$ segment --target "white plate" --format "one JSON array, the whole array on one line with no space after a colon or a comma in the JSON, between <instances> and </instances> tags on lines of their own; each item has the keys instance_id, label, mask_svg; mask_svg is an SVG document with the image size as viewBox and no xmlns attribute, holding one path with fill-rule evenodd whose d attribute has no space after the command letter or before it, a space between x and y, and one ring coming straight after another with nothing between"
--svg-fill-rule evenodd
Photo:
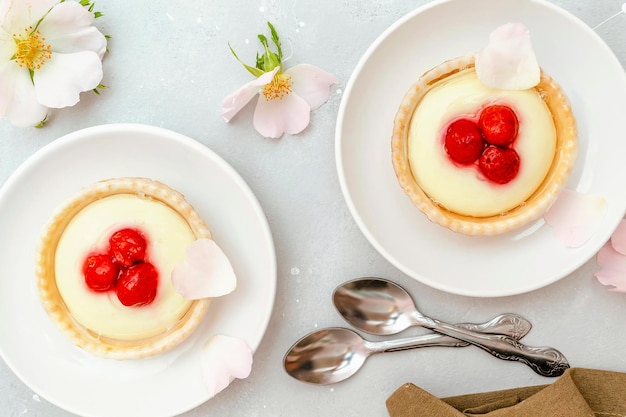
<instances>
[{"instance_id":1,"label":"white plate","mask_svg":"<svg viewBox=\"0 0 626 417\"><path fill-rule=\"evenodd\" d=\"M477 297L502 296L523 293L545 286L566 276L591 258L610 236L626 210L626 166L623 162L626 146L623 136L623 120L626 113L626 78L623 68L610 49L590 28L570 14L548 3L530 0L454 0L430 3L399 20L381 35L365 53L348 82L339 111L336 133L337 168L343 192L352 214L365 236L380 253L404 273L425 284L447 292ZM529 28L538 60L542 67L559 82L569 97L578 122L581 152L568 188L601 196L608 201L608 211L600 227L591 239L582 247L569 249L553 238L551 229L541 220L519 232L488 238L472 238L456 234L429 222L423 214L413 206L398 184L391 164L390 141L394 116L404 94L422 73L448 59L478 51L485 45L491 31L503 23L522 22Z\"/></svg>"},{"instance_id":2,"label":"white plate","mask_svg":"<svg viewBox=\"0 0 626 417\"><path fill-rule=\"evenodd\" d=\"M150 126L121 124L99 126L75 132L56 140L29 158L9 179L0 191L0 331L0 354L17 376L34 391L47 400L68 411L88 417L150 417L178 415L206 401L210 397L201 381L200 365L200 346L213 333L243 338L254 350L258 347L267 326L273 306L276 286L276 262L272 237L264 214L255 197L241 177L225 162L209 149L194 140L173 132ZM230 295L213 300L206 318L191 338L170 352L152 359L133 361L114 361L97 358L73 346L53 325L39 304L34 275L34 251L42 228L58 205L84 187L103 179L124 176L143 176L160 180L183 193L211 228L216 241L228 256L238 277L238 288Z\"/></svg>"}]
</instances>

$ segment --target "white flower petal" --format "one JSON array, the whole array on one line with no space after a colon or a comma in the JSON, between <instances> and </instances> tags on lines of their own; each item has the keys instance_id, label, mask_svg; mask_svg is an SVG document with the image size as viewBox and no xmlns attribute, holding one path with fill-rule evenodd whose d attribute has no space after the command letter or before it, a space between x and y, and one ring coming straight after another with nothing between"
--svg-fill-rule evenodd
<instances>
[{"instance_id":1,"label":"white flower petal","mask_svg":"<svg viewBox=\"0 0 626 417\"><path fill-rule=\"evenodd\" d=\"M544 215L545 222L553 228L554 236L561 241L568 247L579 247L589 240L597 230L606 212L606 200L598 196L586 194L565 189L549 210Z\"/></svg>"},{"instance_id":2,"label":"white flower petal","mask_svg":"<svg viewBox=\"0 0 626 417\"><path fill-rule=\"evenodd\" d=\"M270 72L266 73L255 79L245 84L240 88L229 95L222 101L222 111L221 113L225 121L228 122L253 98L258 94L262 86L270 82L279 69L279 67L277 67Z\"/></svg>"},{"instance_id":3,"label":"white flower petal","mask_svg":"<svg viewBox=\"0 0 626 417\"><path fill-rule=\"evenodd\" d=\"M11 62L4 65L0 65L0 115L4 113L10 122L16 126L23 127L31 127L36 125L43 120L46 116L48 109L37 101L34 87L27 70L18 67Z\"/></svg>"},{"instance_id":4,"label":"white flower petal","mask_svg":"<svg viewBox=\"0 0 626 417\"><path fill-rule=\"evenodd\" d=\"M222 296L232 292L236 288L237 280L231 264L227 257L218 245L211 239L198 239L187 248L184 262L174 267L171 277L173 288L186 299L198 299Z\"/></svg>"},{"instance_id":5,"label":"white flower petal","mask_svg":"<svg viewBox=\"0 0 626 417\"><path fill-rule=\"evenodd\" d=\"M34 80L37 98L39 102L48 107L57 108L72 106L78 102L80 93L94 89L99 85L103 76L102 63L97 54L91 51L84 51L70 54L55 53L41 68L35 72Z\"/></svg>"},{"instance_id":6,"label":"white flower petal","mask_svg":"<svg viewBox=\"0 0 626 417\"><path fill-rule=\"evenodd\" d=\"M14 41L12 37L6 32L0 28L0 62L6 62L10 61L13 56L15 55L16 51L16 46Z\"/></svg>"},{"instance_id":7,"label":"white flower petal","mask_svg":"<svg viewBox=\"0 0 626 417\"><path fill-rule=\"evenodd\" d=\"M60 4L53 8L39 26L39 30L48 43L51 45L53 52L68 53L72 53L82 51L92 51L98 54L101 60L106 50L107 40L93 25L94 15L76 1L68 1Z\"/></svg>"},{"instance_id":8,"label":"white flower petal","mask_svg":"<svg viewBox=\"0 0 626 417\"><path fill-rule=\"evenodd\" d=\"M307 127L310 121L310 114L311 108L307 102L294 93L290 93L279 99L267 100L262 95L259 97L253 118L253 123L256 130L265 137L270 138L280 138L284 133L295 134L299 133Z\"/></svg>"},{"instance_id":9,"label":"white flower petal","mask_svg":"<svg viewBox=\"0 0 626 417\"><path fill-rule=\"evenodd\" d=\"M305 100L309 105L313 111L329 99L330 92L330 86L339 82L335 76L315 66L307 64L300 64L286 70L285 73L291 76L293 82L292 86L293 92Z\"/></svg>"},{"instance_id":10,"label":"white flower petal","mask_svg":"<svg viewBox=\"0 0 626 417\"><path fill-rule=\"evenodd\" d=\"M517 23L508 23L497 28L490 34L487 46L476 55L475 67L478 78L484 85L494 88L500 89L521 90L531 88L538 84L540 80L540 68L532 48L529 31L524 25Z\"/></svg>"},{"instance_id":11,"label":"white flower petal","mask_svg":"<svg viewBox=\"0 0 626 417\"><path fill-rule=\"evenodd\" d=\"M248 344L243 340L238 338L221 335L214 335L207 340L202 348L202 379L211 397L220 392L229 385L233 378L244 379L250 375L253 362L253 356L252 351Z\"/></svg>"},{"instance_id":12,"label":"white flower petal","mask_svg":"<svg viewBox=\"0 0 626 417\"><path fill-rule=\"evenodd\" d=\"M30 26L34 27L41 18L56 5L58 4L60 0L31 0L27 1L21 0L2 0L4 4L0 9L0 13L4 11L4 16L0 14L0 23L5 30L10 33L15 33L22 32Z\"/></svg>"},{"instance_id":13,"label":"white flower petal","mask_svg":"<svg viewBox=\"0 0 626 417\"><path fill-rule=\"evenodd\" d=\"M14 88L13 84L14 76L8 72L17 69L16 63L10 59L15 53L15 43L12 38L0 28L0 116L4 115L11 101L13 100ZM0 0L0 4L7 3Z\"/></svg>"},{"instance_id":14,"label":"white flower petal","mask_svg":"<svg viewBox=\"0 0 626 417\"><path fill-rule=\"evenodd\" d=\"M10 0L0 0L0 30L2 30L2 26L6 20L6 16L11 6L12 1Z\"/></svg>"},{"instance_id":15,"label":"white flower petal","mask_svg":"<svg viewBox=\"0 0 626 417\"><path fill-rule=\"evenodd\" d=\"M0 116L4 116L10 103L13 99L14 89L14 78L10 72L11 68L12 70L13 63L9 61L4 62L0 62Z\"/></svg>"}]
</instances>

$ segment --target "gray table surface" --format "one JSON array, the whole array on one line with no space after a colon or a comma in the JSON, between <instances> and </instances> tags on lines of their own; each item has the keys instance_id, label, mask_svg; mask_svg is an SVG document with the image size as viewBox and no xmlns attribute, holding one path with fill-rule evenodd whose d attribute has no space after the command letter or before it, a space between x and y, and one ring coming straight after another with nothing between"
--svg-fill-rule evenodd
<instances>
[{"instance_id":1,"label":"gray table surface","mask_svg":"<svg viewBox=\"0 0 626 417\"><path fill-rule=\"evenodd\" d=\"M621 331L626 313L626 295L608 291L592 277L597 268L595 258L567 277L543 289L507 298L478 299L445 293L425 286L400 272L375 251L354 222L342 196L335 167L334 128L342 90L363 53L376 38L397 19L429 1L421 0L332 1L228 1L155 0L151 2L110 0L96 4L105 15L97 25L112 37L104 65L106 90L99 96L84 93L78 106L55 113L45 129L16 128L0 118L0 185L35 151L59 137L74 130L105 123L134 122L160 126L185 134L208 146L233 166L249 184L265 211L275 242L278 266L277 293L271 321L255 357L253 372L246 380L237 380L216 397L183 416L386 416L385 399L404 382L412 382L439 397L549 382L522 365L499 361L477 349L423 349L372 357L358 376L338 385L319 387L298 383L284 373L281 362L287 348L299 337L318 327L344 324L331 305L330 294L339 283L355 277L372 275L386 277L407 287L419 300L420 306L432 316L449 321L480 321L509 310L525 315L535 326L525 340L530 345L558 346L574 366L626 371L626 333ZM222 98L250 78L231 56L226 46L230 41L244 59L250 59L257 49L256 34L263 31L267 20L274 22L286 44L294 44L293 63L311 63L333 73L342 81L332 89L329 101L312 115L312 124L302 134L275 140L262 139L251 126L252 108L246 108L237 123L226 125L218 112ZM28 388L0 360L0 417L34 416L66 417L71 415ZM593 27L621 9L621 0L554 0L555 4L569 11ZM626 60L626 15L622 15L596 30L624 64Z\"/></svg>"}]
</instances>

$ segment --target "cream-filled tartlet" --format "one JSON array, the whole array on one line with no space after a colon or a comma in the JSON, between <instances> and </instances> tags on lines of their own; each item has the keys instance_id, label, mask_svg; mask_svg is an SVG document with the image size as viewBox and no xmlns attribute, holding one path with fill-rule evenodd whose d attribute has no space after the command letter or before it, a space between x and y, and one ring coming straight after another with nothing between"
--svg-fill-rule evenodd
<instances>
[{"instance_id":1,"label":"cream-filled tartlet","mask_svg":"<svg viewBox=\"0 0 626 417\"><path fill-rule=\"evenodd\" d=\"M496 90L485 86L479 82L474 69L470 68L448 77L435 85L423 98L414 113L408 131L408 160L415 179L425 193L447 210L464 215L479 217L493 216L509 211L531 196L543 181L553 161L556 144L556 133L551 114L545 103L535 90ZM474 163L464 164L450 156L449 152L442 152L446 145L432 138L445 138L446 132L455 121L464 120L477 122L483 110L493 109L495 105L512 109L518 121L518 131L512 148L519 156L521 162L517 174L503 187L489 180ZM484 141L479 147L485 148Z\"/></svg>"},{"instance_id":2,"label":"cream-filled tartlet","mask_svg":"<svg viewBox=\"0 0 626 417\"><path fill-rule=\"evenodd\" d=\"M148 338L165 332L179 320L189 308L191 303L173 290L171 280L158 278L146 299L141 299L145 294L137 294L134 300L120 299L116 291L106 291L106 297L101 296L104 291L91 289L88 284L76 286L76 282L84 281L85 263L92 256L107 255L111 238L120 234L138 233L145 240L146 252L143 265L149 262L161 276L169 276L174 267L185 259L185 250L195 239L195 235L184 218L169 206L155 200L140 198L130 194L119 194L103 198L90 204L74 216L65 229L58 243L55 258L55 272L57 288L65 304L75 320L87 328L105 337L123 340L135 340ZM141 308L129 308L122 301L132 306L142 304ZM102 264L94 267L102 269Z\"/></svg>"},{"instance_id":3,"label":"cream-filled tartlet","mask_svg":"<svg viewBox=\"0 0 626 417\"><path fill-rule=\"evenodd\" d=\"M520 227L541 216L555 200L563 187L573 166L577 154L576 125L567 98L553 79L537 68L537 81L531 86L500 88L485 84L479 76L474 55L448 61L426 72L406 94L397 113L392 138L393 165L400 184L411 200L432 221L460 233L471 235L495 235Z\"/></svg>"},{"instance_id":4,"label":"cream-filled tartlet","mask_svg":"<svg viewBox=\"0 0 626 417\"><path fill-rule=\"evenodd\" d=\"M207 226L182 194L159 182L143 178L116 178L100 182L82 191L63 205L45 228L38 252L37 263L38 288L43 306L53 321L76 345L100 356L121 359L142 358L163 352L182 342L198 325L207 311L210 297L183 297L172 279L172 273L186 262L190 247L201 240L210 241L211 234Z\"/></svg>"}]
</instances>

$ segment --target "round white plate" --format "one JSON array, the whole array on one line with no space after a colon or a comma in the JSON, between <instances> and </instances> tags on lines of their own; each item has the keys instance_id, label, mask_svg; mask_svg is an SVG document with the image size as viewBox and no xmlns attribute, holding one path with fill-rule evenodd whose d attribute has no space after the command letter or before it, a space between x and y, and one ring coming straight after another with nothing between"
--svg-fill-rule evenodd
<instances>
[{"instance_id":1,"label":"round white plate","mask_svg":"<svg viewBox=\"0 0 626 417\"><path fill-rule=\"evenodd\" d=\"M33 155L11 176L0 191L0 319L0 354L15 374L37 394L63 409L86 417L153 417L178 415L208 400L210 396L201 380L200 363L200 346L214 333L245 339L252 349L257 349L267 327L273 306L276 286L276 261L272 237L262 209L246 183L227 163L203 145L182 135L156 127L129 124L99 126L78 131L56 140ZM41 230L57 206L84 187L102 179L125 176L142 176L159 180L182 192L211 228L214 238L230 259L238 279L237 289L231 294L213 300L207 316L197 331L179 347L158 357L134 361L116 361L97 358L73 346L50 321L39 303L34 277L34 252Z\"/></svg>"},{"instance_id":2,"label":"round white plate","mask_svg":"<svg viewBox=\"0 0 626 417\"><path fill-rule=\"evenodd\" d=\"M626 166L623 162L626 146L623 136L623 119L626 112L626 78L623 68L607 45L589 28L574 16L546 2L529 0L453 0L430 3L397 21L374 42L359 62L347 85L339 111L336 133L337 168L343 192L351 212L362 231L374 247L396 267L420 282L447 292L477 297L502 296L523 293L548 285L568 275L592 257L610 236L626 211ZM608 202L607 213L595 234L581 248L567 248L553 237L551 228L540 220L519 232L488 238L463 236L431 223L409 200L398 184L391 164L390 145L394 116L404 94L422 73L446 60L478 51L485 45L492 30L506 22L521 22L529 28L535 52L541 66L559 82L569 97L578 122L580 146L579 160L567 187L586 193L599 195Z\"/></svg>"}]
</instances>

